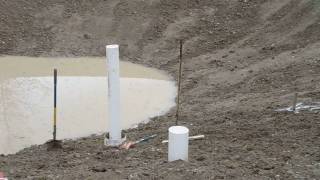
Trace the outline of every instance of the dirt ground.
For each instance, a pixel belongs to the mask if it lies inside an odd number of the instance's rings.
[[[320,0],[314,0],[92,0],[88,1],[82,0],[0,0],[0,55],[54,56],[105,56],[105,44],[116,43],[121,45],[121,59],[165,70],[177,78],[178,39],[184,39],[184,67],[182,87],[182,107],[180,124],[189,127],[191,135],[205,134],[206,139],[190,142],[189,162],[167,162],[167,146],[160,143],[162,139],[167,139],[167,128],[174,124],[175,108],[165,116],[154,118],[150,123],[125,131],[128,137],[133,140],[152,134],[158,134],[157,138],[128,151],[103,147],[103,136],[93,136],[63,143],[63,150],[47,152],[45,145],[30,147],[16,154],[0,157],[0,170],[5,172],[11,179],[173,179],[262,179],[320,179],[320,118],[318,112],[301,112],[297,114],[286,112],[275,112],[276,109],[291,106],[293,92],[299,92],[299,102],[320,102]]]

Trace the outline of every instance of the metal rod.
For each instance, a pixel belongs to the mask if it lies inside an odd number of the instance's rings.
[[[177,103],[176,118],[176,125],[178,125],[179,117],[180,106],[180,102],[181,86],[182,70],[182,58],[183,42],[184,41],[180,40],[180,48],[179,63],[179,69],[178,84],[178,88]]]
[[[53,122],[54,120],[53,125],[53,139],[55,142],[56,138],[56,122],[57,114],[56,116],[57,110],[56,112],[57,98],[57,69],[54,69],[54,113]]]
[[[189,136],[188,139],[191,140],[196,140],[205,138],[205,135],[197,135],[195,136]],[[164,140],[162,141],[163,145],[164,143],[168,143],[170,141],[168,140]]]

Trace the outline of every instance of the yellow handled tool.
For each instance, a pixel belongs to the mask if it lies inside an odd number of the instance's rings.
[[[62,148],[61,143],[61,141],[56,140],[57,130],[57,69],[54,69],[54,106],[53,123],[53,140],[49,142],[48,143],[48,150],[60,148]]]
[[[53,139],[55,142],[56,138],[56,122],[57,114],[56,116],[57,111],[56,111],[57,95],[57,69],[54,69],[54,113],[53,122],[54,120],[53,124],[54,128],[53,126]]]

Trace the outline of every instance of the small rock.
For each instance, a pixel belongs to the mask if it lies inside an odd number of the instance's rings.
[[[37,169],[42,169],[46,166],[43,164],[39,164],[41,165],[38,165]]]
[[[143,172],[142,175],[146,176],[150,176],[150,174],[145,172]]]
[[[122,171],[118,170],[115,170],[116,173],[121,174],[122,174]]]
[[[204,161],[206,158],[203,156],[198,157],[196,160],[199,161]]]
[[[102,167],[94,167],[90,169],[94,172],[106,172],[106,168]]]
[[[229,160],[225,160],[223,163],[227,168],[234,169],[235,167],[233,163]]]
[[[82,156],[78,153],[77,153],[73,155],[75,156],[73,157],[79,158]]]
[[[86,39],[90,39],[90,35],[86,34],[85,34],[82,36]]]
[[[269,162],[265,160],[260,160],[256,165],[257,168],[265,170],[269,170],[274,169],[274,166]]]
[[[231,158],[234,160],[240,160],[241,158],[241,156],[240,155],[236,155]]]

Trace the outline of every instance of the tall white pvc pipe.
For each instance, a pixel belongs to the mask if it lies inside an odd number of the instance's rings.
[[[173,126],[169,128],[168,151],[168,159],[169,163],[170,161],[181,160],[188,161],[188,145],[189,129],[183,126]]]
[[[121,121],[120,112],[120,87],[119,66],[119,45],[107,45],[106,48],[107,59],[108,75],[108,92],[109,122],[109,136],[108,145],[113,146],[117,146],[121,144],[122,143],[121,138],[121,124],[120,119]]]

